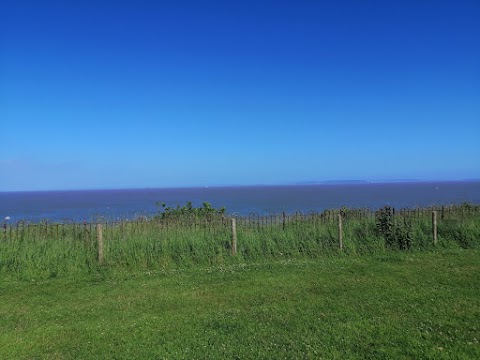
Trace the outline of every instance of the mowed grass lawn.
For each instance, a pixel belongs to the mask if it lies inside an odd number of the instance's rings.
[[[88,278],[76,279],[58,278],[39,282],[3,279],[0,284],[0,359],[163,359],[398,359],[480,359],[480,250],[458,250],[429,253],[397,253],[373,256],[342,256],[303,260],[279,261],[211,268],[191,268],[159,272],[129,274],[102,272]]]

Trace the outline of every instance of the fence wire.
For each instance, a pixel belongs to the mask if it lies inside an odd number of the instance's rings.
[[[383,250],[397,240],[400,248],[404,247],[416,249],[432,247],[434,234],[441,246],[448,244],[464,247],[480,247],[480,205],[465,205],[407,209],[386,208],[375,211],[367,209],[338,209],[319,212],[315,211],[261,215],[253,212],[247,216],[226,216],[218,213],[200,217],[189,214],[168,218],[140,218],[133,221],[108,221],[101,219],[91,222],[75,222],[71,221],[31,223],[20,221],[13,223],[4,223],[0,244],[0,268],[14,268],[27,259],[38,258],[39,263],[50,257],[52,263],[70,257],[79,264],[96,264],[98,248],[98,226],[100,224],[106,263],[124,265],[141,263],[147,267],[158,262],[167,263],[200,262],[221,263],[223,258],[232,255],[232,218],[235,218],[238,255],[244,259],[267,257],[310,256],[338,252],[339,248],[348,253],[370,253]],[[432,215],[435,211],[435,230],[433,230]],[[390,216],[385,220],[385,214]]]

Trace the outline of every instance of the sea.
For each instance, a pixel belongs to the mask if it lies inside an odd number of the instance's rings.
[[[52,191],[0,192],[0,222],[14,223],[19,221],[38,222],[92,221],[101,218],[110,221],[143,217],[152,217],[161,210],[161,202],[171,207],[182,206],[189,202],[196,206],[201,206],[206,201],[216,208],[225,207],[227,214],[241,216],[278,214],[284,212],[293,214],[297,212],[306,213],[338,208],[345,206],[351,208],[361,208],[375,210],[387,205],[397,208],[409,208],[458,204],[466,202],[480,205],[480,180],[479,181],[447,182],[367,183],[325,184],[261,186],[241,186],[178,188],[163,188],[92,190]]]

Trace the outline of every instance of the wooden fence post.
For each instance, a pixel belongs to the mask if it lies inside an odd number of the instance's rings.
[[[282,213],[282,229],[285,230],[286,219],[286,215],[284,210]]]
[[[339,243],[340,251],[343,251],[343,230],[342,217],[341,213],[339,214],[338,215],[338,221],[339,239]]]
[[[437,243],[437,213],[436,211],[432,211],[432,224],[433,240],[435,246]]]
[[[104,261],[104,254],[103,241],[102,224],[100,223],[99,222],[96,226],[97,233],[98,249],[98,261],[100,265],[103,265]]]
[[[236,224],[236,220],[237,219],[233,218],[231,220],[231,226],[232,236],[231,240],[232,250],[232,255],[234,255],[235,256],[237,252],[237,241]]]

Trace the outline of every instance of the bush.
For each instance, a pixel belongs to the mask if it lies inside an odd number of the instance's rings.
[[[407,250],[411,248],[412,239],[411,222],[405,218],[403,225],[399,224],[395,221],[395,210],[389,206],[384,207],[375,212],[377,234],[385,239],[386,246],[393,249]]]

